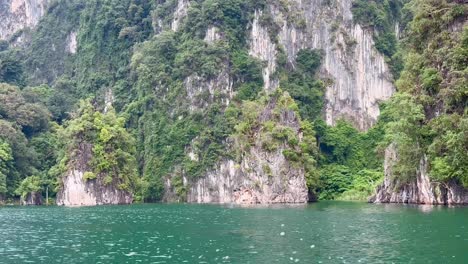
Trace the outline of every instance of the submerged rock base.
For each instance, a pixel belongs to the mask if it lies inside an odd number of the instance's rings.
[[[42,195],[40,192],[31,192],[30,194],[29,192],[25,198],[21,198],[21,202],[20,200],[21,205],[29,206],[36,205],[41,205],[43,204],[43,200]]]
[[[369,199],[369,202],[374,203],[399,203],[422,204],[445,205],[464,205],[468,204],[468,191],[455,181],[443,182],[431,182],[428,172],[428,166],[426,157],[422,158],[417,172],[416,179],[408,183],[401,183],[392,176],[392,167],[397,158],[397,155],[394,147],[390,146],[386,151],[385,158],[385,179],[383,184],[376,189],[376,194]]]
[[[102,175],[96,177],[96,179],[91,179],[85,180],[84,174],[91,169],[88,164],[92,156],[92,144],[82,143],[77,150],[76,159],[73,166],[66,173],[61,180],[62,185],[57,195],[56,204],[62,206],[85,206],[106,205],[129,204],[133,203],[133,195],[129,192],[119,189],[118,184],[115,179],[112,183],[105,183]]]
[[[85,181],[83,177],[84,171],[74,170],[69,172],[67,176],[63,180],[63,187],[57,195],[57,205],[64,206],[85,206],[106,205],[129,204],[133,203],[133,196],[128,192],[119,189],[112,185],[106,185],[99,180],[91,180]]]
[[[276,128],[281,128],[288,131],[297,138],[297,145],[303,141],[304,136],[301,130],[300,118],[296,112],[281,104],[288,100],[292,100],[286,92],[278,97],[271,97],[266,105],[257,107],[264,107],[258,110],[258,125],[248,132],[253,141],[248,143],[250,147],[240,147],[241,143],[237,142],[231,151],[241,152],[236,160],[229,158],[223,159],[216,165],[214,170],[207,172],[203,177],[189,180],[185,176],[183,181],[186,192],[185,201],[192,203],[218,203],[253,204],[306,203],[310,200],[306,180],[306,172],[304,164],[292,161],[286,157],[284,153],[289,152],[301,154],[298,146],[291,146],[286,139],[279,140],[265,137],[266,129],[263,125],[266,121],[273,122]],[[177,199],[175,188],[172,183],[171,179],[167,179],[165,201],[173,201]],[[265,148],[265,143],[276,146],[270,149]]]

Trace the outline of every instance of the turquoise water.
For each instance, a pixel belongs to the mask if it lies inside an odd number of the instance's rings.
[[[468,207],[449,208],[445,207],[389,205],[374,205],[362,203],[332,202],[321,202],[316,204],[300,206],[244,207],[209,205],[170,205],[166,204],[72,208],[50,207],[0,207],[0,263],[202,263],[468,263]]]

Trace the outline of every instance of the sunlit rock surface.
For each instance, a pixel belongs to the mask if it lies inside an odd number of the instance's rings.
[[[273,74],[276,67],[276,45],[278,45],[285,51],[290,63],[294,64],[295,58],[299,51],[306,48],[319,49],[324,52],[324,58],[320,73],[321,78],[330,79],[332,84],[327,87],[325,117],[328,124],[333,125],[337,120],[344,118],[354,123],[356,127],[362,130],[366,130],[374,124],[380,114],[378,104],[387,99],[395,92],[390,72],[383,56],[374,47],[372,32],[365,30],[359,25],[353,23],[351,8],[352,0],[340,0],[336,1],[318,0],[303,1],[297,0],[283,1],[288,4],[288,12],[284,11],[279,1],[269,5],[269,14],[265,14],[259,11],[255,15],[252,27],[250,46],[250,54],[265,62],[264,74],[265,89],[270,90],[274,89],[279,85]],[[275,26],[279,27],[278,43],[273,43],[268,34],[268,28],[262,25],[261,20],[262,15],[272,15]]]
[[[45,13],[50,0],[0,0],[0,39],[5,40],[9,39],[13,35],[20,30],[28,28],[34,28]]]
[[[99,175],[94,179],[90,179],[86,180],[84,176],[86,172],[90,171],[89,163],[92,157],[92,145],[85,143],[81,143],[76,151],[74,155],[75,159],[70,162],[69,168],[65,174],[61,179],[59,192],[57,194],[56,205],[67,206],[92,206],[99,205],[122,204],[131,204],[133,201],[133,197],[131,193],[118,188],[118,180],[115,179],[109,184],[104,183],[103,175]]]

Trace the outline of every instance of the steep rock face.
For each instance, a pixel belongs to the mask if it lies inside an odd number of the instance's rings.
[[[178,0],[178,3],[176,9],[174,13],[173,22],[172,20],[171,28],[173,31],[177,31],[183,19],[186,17],[190,3],[188,0]]]
[[[207,30],[204,40],[206,42],[209,44],[213,44],[218,41],[221,40],[222,36],[218,27],[212,26],[210,26]]]
[[[272,93],[280,86],[275,73],[278,67],[277,61],[280,52],[284,52],[290,64],[294,65],[297,53],[303,48],[322,49],[324,53],[323,65],[320,72],[321,77],[332,80],[331,85],[327,87],[325,112],[328,124],[334,124],[337,119],[344,118],[350,120],[360,129],[365,130],[374,124],[379,114],[378,102],[390,98],[395,90],[391,82],[392,77],[382,55],[374,48],[372,33],[362,29],[359,25],[353,25],[351,10],[351,0],[329,1],[314,0],[310,1],[286,1],[290,11],[284,11],[279,3],[272,1],[266,10],[255,12],[251,26],[249,55],[264,61],[263,75],[265,92]],[[218,163],[213,170],[205,174],[202,178],[192,181],[183,176],[183,184],[187,189],[187,201],[197,203],[237,203],[241,204],[262,203],[302,203],[308,201],[308,194],[303,169],[292,166],[283,155],[284,146],[275,152],[264,151],[258,142],[249,153],[237,161],[226,159]],[[184,83],[190,103],[190,112],[205,109],[219,98],[214,97],[221,95],[222,105],[227,106],[234,95],[231,77],[226,69],[221,69],[218,77],[207,80],[194,75],[187,78]],[[217,27],[208,27],[204,40],[211,45],[222,38],[222,34]],[[189,5],[179,0],[171,30],[177,30],[173,23],[182,20],[186,13],[185,8]],[[171,179],[166,179],[166,200],[177,200]],[[192,161],[199,159],[190,145],[185,151]],[[276,26],[278,30],[277,36],[270,36]],[[269,24],[267,17],[271,17],[275,25]]]
[[[18,31],[27,28],[32,28],[36,26],[40,19],[45,13],[50,0],[0,0],[0,39],[5,40],[10,38],[14,34]]]
[[[225,106],[229,105],[234,93],[233,88],[233,81],[228,71],[227,67],[223,67],[216,77],[212,78],[203,78],[197,75],[193,75],[186,78],[184,84],[187,94],[187,98],[189,101],[189,110],[192,112],[206,108],[214,102],[218,101]]]
[[[267,28],[261,25],[260,19],[264,12],[256,11],[252,25],[251,36],[250,49],[249,54],[254,57],[266,62],[262,72],[264,81],[264,89],[267,91],[272,91],[279,87],[279,81],[272,76],[276,70],[277,66],[276,64],[277,54],[277,45],[273,43],[271,39]]]
[[[238,162],[228,159],[221,161],[215,169],[202,178],[191,181],[184,178],[184,184],[187,188],[187,201],[193,203],[220,203],[253,204],[296,203],[306,203],[308,199],[308,189],[306,185],[305,172],[303,167],[288,161],[283,152],[292,148],[285,142],[281,143],[275,151],[269,151],[264,148],[261,135],[262,127],[253,136],[255,141],[248,151],[242,155]],[[294,111],[288,110],[280,113],[278,125],[290,128],[301,139],[300,127],[298,117]],[[276,101],[272,100],[259,115],[259,121],[264,122],[273,119]],[[165,184],[168,190],[174,189],[169,179]],[[165,197],[170,200],[171,195]]]
[[[67,206],[90,206],[116,204],[131,204],[133,201],[133,197],[129,192],[118,189],[118,183],[115,181],[106,184],[102,175],[97,177],[94,179],[85,179],[86,172],[90,171],[89,162],[92,156],[92,145],[85,143],[81,143],[74,156],[77,157],[73,163],[62,178],[60,191],[57,194],[56,205]]]
[[[74,30],[73,32],[71,32],[67,38],[66,43],[67,41],[67,46],[66,48],[68,53],[73,54],[75,54],[77,50],[77,34]]]
[[[28,193],[26,197],[21,199],[20,203],[25,206],[42,205],[43,203],[42,194],[39,192],[30,192],[32,193]]]
[[[278,27],[279,31],[277,43],[285,52],[290,63],[294,64],[295,57],[301,49],[309,48],[323,50],[324,58],[321,70],[321,77],[332,81],[326,92],[326,107],[325,112],[327,124],[333,125],[338,119],[343,118],[350,120],[361,130],[365,130],[374,124],[379,114],[378,102],[389,98],[395,90],[391,82],[392,78],[383,56],[374,47],[372,33],[354,24],[351,11],[352,0],[340,0],[336,1],[320,0],[303,1],[297,0],[282,1],[282,3],[287,3],[288,11],[284,11],[281,2],[274,2],[269,5],[269,12],[275,24],[267,27]],[[275,45],[268,36],[268,29],[260,23],[263,15],[260,11],[256,13],[251,32],[251,54],[266,62],[264,74],[266,89],[274,89],[278,83],[272,75],[275,69],[276,59]]]
[[[385,179],[383,184],[376,189],[376,194],[369,199],[370,202],[375,203],[401,203],[424,204],[441,204],[445,205],[468,204],[468,191],[455,182],[452,181],[444,183],[436,182],[431,182],[428,173],[428,166],[426,158],[421,159],[415,180],[411,182],[402,184],[393,178],[392,171],[392,167],[398,157],[394,147],[390,146],[386,151],[385,156]]]

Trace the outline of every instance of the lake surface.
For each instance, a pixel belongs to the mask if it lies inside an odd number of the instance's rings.
[[[341,202],[322,202],[314,204],[299,206],[243,207],[212,205],[172,205],[166,204],[72,208],[50,207],[0,207],[0,263],[218,263],[468,263],[468,207],[457,207],[453,208],[425,206],[381,205]]]

